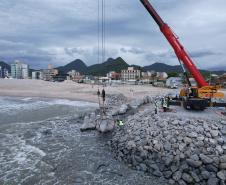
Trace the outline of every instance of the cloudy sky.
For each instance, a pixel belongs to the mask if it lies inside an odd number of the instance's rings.
[[[98,0],[0,0],[0,60],[5,62],[11,64],[16,60],[29,64],[30,68],[37,69],[46,68],[50,63],[54,67],[62,66],[76,59],[81,59],[89,66],[98,63]],[[198,68],[210,70],[226,70],[226,0],[188,0],[184,1],[180,0],[149,0],[164,22],[166,22],[171,28],[180,38],[179,40],[191,56],[195,64]],[[106,22],[105,31],[105,59],[110,57],[114,58],[121,57],[129,64],[134,64],[144,66],[159,62],[171,65],[178,65],[179,63],[174,53],[174,51],[160,31],[157,25],[139,0],[107,0],[105,3],[105,16]],[[100,5],[103,0],[99,0]],[[100,62],[103,62],[100,56]]]

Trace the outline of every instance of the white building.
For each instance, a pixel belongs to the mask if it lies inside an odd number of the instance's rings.
[[[128,69],[126,70],[121,70],[121,80],[123,81],[136,80],[140,78],[140,70],[136,70],[132,67],[128,67]]]
[[[32,74],[32,79],[43,79],[43,72],[41,71],[33,71]]]
[[[28,65],[23,63],[24,62],[19,62],[19,60],[15,60],[15,63],[13,64],[11,64],[11,76],[14,78],[21,79],[28,78],[29,76],[29,67]]]
[[[72,76],[80,76],[80,72],[79,72],[75,70],[71,70],[73,71],[68,71],[70,72],[66,73]]]
[[[182,84],[182,79],[179,77],[171,77],[166,80],[166,85],[177,85]]]

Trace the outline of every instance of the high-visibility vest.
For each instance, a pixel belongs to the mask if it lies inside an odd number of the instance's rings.
[[[155,103],[155,109],[157,109],[157,105]]]
[[[124,125],[122,121],[120,121],[119,125]]]
[[[164,102],[163,107],[167,107],[167,103],[165,103]]]
[[[157,102],[157,100],[155,100],[155,105]]]

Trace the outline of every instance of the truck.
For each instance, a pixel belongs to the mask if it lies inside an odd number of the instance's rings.
[[[183,70],[184,75],[188,85],[188,88],[182,89],[180,92],[180,96],[176,98],[168,98],[168,105],[174,105],[183,106],[187,110],[203,110],[208,107],[226,107],[226,103],[222,103],[212,102],[212,98],[220,97],[224,97],[223,93],[217,92],[222,88],[218,85],[210,86],[204,79],[199,71],[194,64],[182,45],[180,44],[179,39],[175,33],[171,29],[160,17],[148,0],[140,0],[141,2],[152,17],[159,27],[161,31],[167,40],[174,50],[176,55]],[[191,74],[195,80],[199,86],[191,86],[185,67]]]

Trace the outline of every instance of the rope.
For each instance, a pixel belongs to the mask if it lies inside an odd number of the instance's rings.
[[[102,34],[101,32],[102,36],[102,64],[105,60],[105,0],[102,0],[102,5],[101,3],[102,9],[102,24],[101,28]],[[98,70],[100,71],[100,1],[98,0],[98,68],[99,68]],[[101,110],[100,98],[99,81],[99,74],[98,77],[98,92],[97,92],[99,104],[100,112]],[[103,84],[102,97],[103,103],[103,107],[105,107],[104,103],[105,101],[105,93],[104,86]]]

